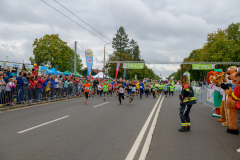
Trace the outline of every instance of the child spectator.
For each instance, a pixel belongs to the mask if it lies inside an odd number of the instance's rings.
[[[6,84],[6,89],[7,103],[14,105],[15,105],[13,102],[13,90],[15,87],[14,83],[13,82],[13,78],[10,78],[8,81],[7,86]]]

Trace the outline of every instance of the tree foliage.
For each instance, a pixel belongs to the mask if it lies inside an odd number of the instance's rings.
[[[239,62],[240,60],[240,23],[233,23],[228,26],[228,28],[224,30],[219,28],[217,32],[209,33],[207,36],[207,41],[203,46],[202,48],[198,49],[192,51],[188,57],[183,60],[183,62],[188,62],[186,61],[193,62]],[[183,65],[178,71],[170,75],[175,75],[176,79],[180,80],[180,76],[186,71],[189,71],[191,75],[191,80],[204,80],[207,71],[204,71],[192,70],[191,65]],[[230,67],[227,65],[217,65],[216,68],[225,68]]]
[[[31,64],[32,63],[39,62],[39,65],[46,65],[49,60],[50,62],[51,67],[56,67],[54,66],[58,65],[58,70],[63,71],[67,70],[71,70],[74,66],[74,51],[68,46],[66,42],[62,41],[59,37],[58,34],[54,34],[50,35],[47,34],[43,37],[35,40],[32,46],[34,47],[33,52],[34,57],[30,57]],[[79,55],[77,53],[76,70],[81,73],[82,65],[82,60],[81,60]]]
[[[109,57],[109,61],[143,61],[144,64],[144,62],[145,61],[140,58],[141,57],[140,53],[141,53],[138,43],[134,40],[133,39],[129,42],[128,36],[126,33],[124,28],[122,27],[120,27],[116,34],[117,35],[113,38],[112,45],[113,49],[114,47],[114,51]],[[146,66],[145,65],[144,69],[135,69],[127,70],[126,73],[126,79],[134,79],[136,74],[138,79],[148,78],[153,79],[158,79],[159,77],[150,69]],[[109,70],[109,74],[111,77],[115,77],[116,69],[116,64],[107,64],[106,68],[110,68]],[[118,73],[118,77],[123,78],[124,76],[124,71],[123,66],[121,63]]]

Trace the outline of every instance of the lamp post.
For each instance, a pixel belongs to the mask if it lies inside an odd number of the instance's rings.
[[[104,46],[104,62],[103,67],[105,73],[105,47],[107,44],[111,44],[110,43],[106,43]]]

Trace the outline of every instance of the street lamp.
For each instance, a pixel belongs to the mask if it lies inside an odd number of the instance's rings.
[[[104,46],[104,62],[103,67],[105,73],[105,46],[111,43],[106,43]]]

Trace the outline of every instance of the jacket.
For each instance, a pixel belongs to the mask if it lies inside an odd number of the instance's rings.
[[[183,104],[190,105],[196,104],[195,95],[194,97],[194,92],[191,86],[188,86],[186,83],[182,88],[182,92],[181,92],[183,99]],[[188,100],[184,99],[187,98],[188,98]]]

